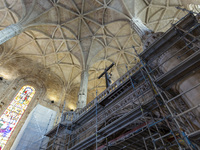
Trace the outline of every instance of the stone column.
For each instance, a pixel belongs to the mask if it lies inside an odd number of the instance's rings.
[[[88,70],[84,70],[81,75],[81,81],[80,88],[78,96],[77,109],[80,109],[86,106],[87,102],[87,93],[88,81],[89,73],[88,75]]]
[[[0,46],[2,44],[13,37],[21,33],[23,30],[22,26],[18,23],[17,24],[13,24],[0,31]]]
[[[157,39],[164,33],[161,32],[155,33],[144,25],[143,23],[139,18],[133,17],[131,20],[131,26],[134,31],[139,35],[141,40],[143,44],[143,49],[145,49]]]
[[[131,20],[131,26],[135,32],[139,35],[142,40],[144,36],[148,34],[153,33],[150,29],[145,26],[139,18],[133,17]]]

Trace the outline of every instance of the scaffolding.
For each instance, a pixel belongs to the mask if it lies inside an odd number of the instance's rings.
[[[66,127],[68,127],[68,124],[63,124],[64,119],[64,115],[65,101],[64,103],[60,119],[60,121],[54,128],[49,131],[48,132],[49,135],[47,137],[45,132],[45,136],[42,140],[42,142],[41,142],[39,150],[51,150],[60,148],[59,149],[61,150],[62,147],[64,147],[64,143],[66,140],[64,135],[69,132],[66,131]],[[49,140],[48,141],[44,141],[45,138],[46,138],[49,137]]]
[[[193,14],[189,13],[173,26],[141,54],[137,54],[136,49],[135,51],[139,58],[140,62],[99,95],[84,108],[76,112],[64,112],[60,124],[45,135],[52,137],[52,141],[50,140],[46,149],[51,150],[57,149],[62,150],[68,149],[69,150],[109,150],[122,150],[124,149],[129,150],[133,149],[148,150],[168,150],[172,149],[183,150],[196,150],[200,149],[200,122],[197,113],[200,106],[200,102],[197,106],[190,107],[183,98],[184,95],[200,87],[200,82],[193,86],[182,92],[173,90],[174,86],[178,84],[182,81],[200,71],[200,37],[200,25]],[[175,46],[178,50],[170,54],[168,58],[155,66],[155,61],[169,51]],[[166,63],[173,60],[175,57],[179,63],[165,73],[162,69]]]
[[[38,150],[43,142],[48,142],[49,138],[48,137],[44,137],[44,135],[47,131],[53,127],[54,120],[56,115],[56,112],[39,104],[31,111],[26,121],[20,131],[11,149],[14,150]]]

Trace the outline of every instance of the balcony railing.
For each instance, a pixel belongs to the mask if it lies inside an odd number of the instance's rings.
[[[62,121],[75,121],[77,120],[82,116],[93,108],[94,108],[97,100],[98,103],[102,101],[108,96],[114,92],[117,88],[125,83],[130,77],[132,75],[137,71],[138,71],[141,65],[139,62],[137,65],[136,65],[128,71],[122,76],[106,89],[101,93],[93,100],[90,102],[83,108],[77,111],[68,111],[63,114]]]

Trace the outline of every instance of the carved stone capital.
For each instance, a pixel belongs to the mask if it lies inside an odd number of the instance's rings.
[[[131,20],[131,26],[134,31],[139,35],[142,41],[143,41],[146,35],[154,33],[150,30],[150,29],[145,26],[139,18],[133,17]]]

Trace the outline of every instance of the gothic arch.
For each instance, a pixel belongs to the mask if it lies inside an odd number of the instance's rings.
[[[36,77],[32,76],[24,76],[14,80],[8,87],[1,101],[2,102],[4,103],[4,108],[7,108],[8,106],[12,101],[21,89],[23,87],[27,85],[32,87],[35,89],[35,93],[33,97],[21,118],[11,136],[9,140],[6,145],[5,149],[10,149],[7,147],[10,147],[14,141],[18,133],[23,125],[29,114],[35,107],[38,103],[44,99],[46,92],[46,88],[44,83],[43,82],[43,81]],[[0,114],[2,114],[5,110],[1,109]]]

